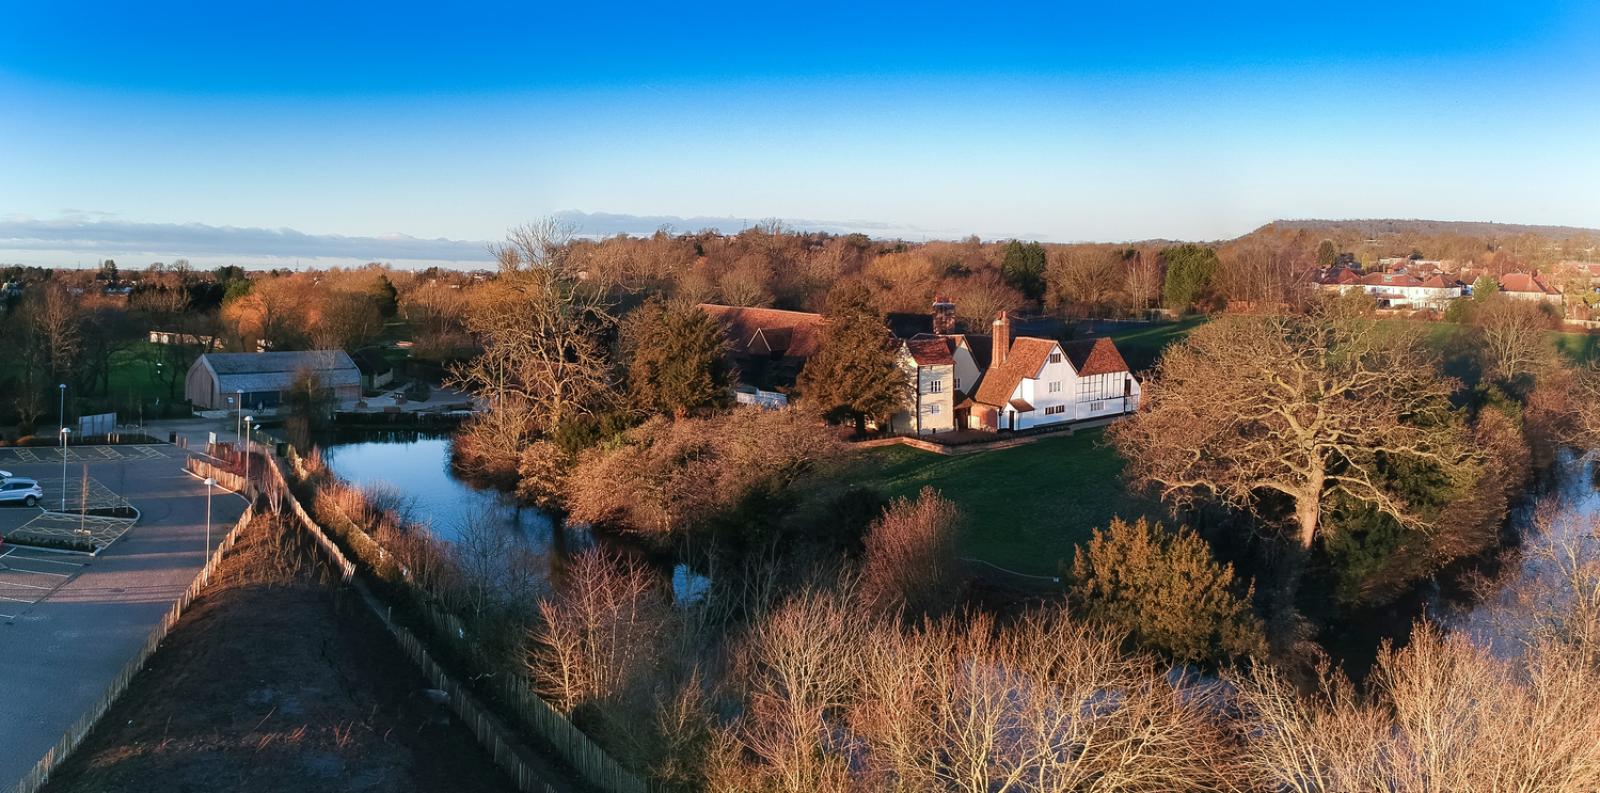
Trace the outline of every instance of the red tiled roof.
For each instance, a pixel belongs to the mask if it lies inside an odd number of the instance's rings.
[[[1005,404],[1023,378],[1036,376],[1048,359],[1048,355],[1056,348],[1057,344],[1051,340],[1032,337],[1020,337],[1014,339],[1003,364],[991,368],[983,377],[973,398],[976,402],[996,406]]]
[[[922,366],[953,365],[952,347],[953,342],[937,336],[921,335],[904,342],[905,349],[917,364]]]
[[[1063,351],[1079,376],[1086,376],[1129,371],[1129,367],[1111,339],[1102,337],[1094,340],[1085,340],[1070,342],[1063,345]]]
[[[1011,396],[1024,378],[1037,377],[1049,356],[1058,346],[1055,341],[1032,337],[1022,337],[1015,339],[1003,365],[991,369],[985,373],[973,397],[974,402],[994,406],[1001,406],[1011,402]],[[1069,363],[1080,377],[1130,371],[1113,341],[1107,338],[1071,342],[1060,346]]]
[[[1407,273],[1373,273],[1364,277],[1359,281],[1364,285],[1390,287],[1418,287],[1424,285],[1421,280]]]
[[[1034,406],[1022,399],[1011,399],[1008,403],[1013,409],[1019,412],[1028,412],[1034,410]]]
[[[1361,276],[1355,271],[1349,268],[1341,267],[1334,271],[1324,274],[1318,281],[1325,285],[1352,285],[1360,282]]]
[[[735,354],[753,352],[758,354],[777,353],[789,358],[808,358],[817,351],[826,318],[819,314],[764,308],[737,307],[703,303],[698,306],[722,325]]]
[[[1557,290],[1548,285],[1538,273],[1511,273],[1501,276],[1499,282],[1501,290],[1507,292],[1544,294],[1560,294]]]

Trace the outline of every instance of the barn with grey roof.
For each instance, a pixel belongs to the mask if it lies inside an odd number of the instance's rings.
[[[256,410],[276,408],[301,372],[309,373],[337,400],[355,400],[361,397],[361,373],[352,358],[342,350],[321,350],[317,351],[246,353],[208,353],[198,357],[186,376],[185,397],[198,409],[232,409],[236,407]],[[242,395],[242,406],[236,401]]]

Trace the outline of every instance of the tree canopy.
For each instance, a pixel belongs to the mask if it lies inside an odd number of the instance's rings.
[[[1448,402],[1455,381],[1442,377],[1414,334],[1378,326],[1358,297],[1323,302],[1308,315],[1225,316],[1195,330],[1185,342],[1168,350],[1143,388],[1143,403],[1136,417],[1113,426],[1107,434],[1126,459],[1131,480],[1154,487],[1166,499],[1182,505],[1205,493],[1238,508],[1257,508],[1264,497],[1286,498],[1293,504],[1299,544],[1309,549],[1318,535],[1323,508],[1335,495],[1366,503],[1412,530],[1429,525],[1389,480],[1387,469],[1398,461],[1434,466],[1446,478],[1464,476],[1468,452],[1463,427]]]
[[[1045,275],[1047,267],[1047,256],[1044,247],[1036,242],[1025,243],[1013,239],[1005,246],[1001,267],[1002,276],[1007,284],[1021,292],[1030,299],[1038,299],[1043,296],[1045,288]]]
[[[727,404],[734,373],[725,356],[727,344],[724,334],[715,320],[695,305],[667,305],[653,300],[631,314],[622,326],[622,342],[628,369],[630,391],[637,405],[652,411],[681,418],[693,412]]]
[[[1115,518],[1106,530],[1096,529],[1088,545],[1078,547],[1071,569],[1073,600],[1091,617],[1127,632],[1138,643],[1184,662],[1211,661],[1262,654],[1266,644],[1260,620],[1252,613],[1248,588],[1236,593],[1233,566],[1215,562],[1207,542],[1186,528],[1171,532],[1142,518],[1132,524]]]
[[[858,432],[863,430],[866,418],[882,419],[894,413],[905,401],[909,387],[906,377],[898,365],[898,354],[881,316],[874,307],[871,293],[862,284],[850,283],[838,287],[830,294],[828,320],[818,349],[802,370],[799,385],[803,399],[826,414],[854,417]]]
[[[1202,299],[1208,293],[1219,266],[1218,258],[1214,250],[1208,247],[1195,244],[1184,244],[1164,249],[1161,256],[1166,265],[1166,279],[1163,290],[1163,298],[1168,308],[1175,310],[1186,310]]]

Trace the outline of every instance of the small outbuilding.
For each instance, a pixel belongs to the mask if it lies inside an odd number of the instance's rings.
[[[355,351],[351,356],[361,375],[362,387],[369,390],[378,390],[390,385],[394,379],[394,365],[378,350],[371,347]]]
[[[355,400],[361,397],[361,372],[348,354],[340,349],[298,352],[208,353],[201,355],[191,367],[186,378],[185,396],[196,408],[216,410],[242,408],[252,410],[276,408],[301,372],[308,373],[337,401]]]

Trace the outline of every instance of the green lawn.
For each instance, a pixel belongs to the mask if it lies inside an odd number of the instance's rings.
[[[1571,365],[1585,365],[1592,362],[1600,361],[1600,335],[1577,332],[1551,332],[1551,338],[1558,352]]]
[[[1180,321],[1128,331],[1109,334],[1133,372],[1141,372],[1153,366],[1163,349],[1169,344],[1183,339],[1195,328],[1206,321],[1206,317],[1191,317]]]
[[[1050,437],[1024,446],[959,456],[945,456],[897,445],[863,451],[859,482],[880,488],[890,496],[912,496],[925,485],[934,487],[959,505],[965,519],[959,546],[961,555],[1031,575],[1056,575],[1062,562],[1070,563],[1076,545],[1087,540],[1093,528],[1105,526],[1113,516],[1161,515],[1158,504],[1128,495],[1120,476],[1122,461],[1112,449],[1100,445],[1103,431],[1094,428],[1069,436]]]

